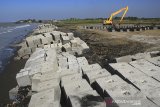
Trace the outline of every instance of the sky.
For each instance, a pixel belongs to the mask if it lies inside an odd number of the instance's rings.
[[[0,0],[0,22],[7,22],[16,21],[22,19],[34,19],[32,18],[39,19],[57,19],[76,18],[101,18],[101,17],[105,18],[109,17],[111,13],[116,11],[124,7],[129,6],[129,10],[127,14],[127,16],[143,17],[149,17],[151,18],[156,17],[160,18],[160,0]]]

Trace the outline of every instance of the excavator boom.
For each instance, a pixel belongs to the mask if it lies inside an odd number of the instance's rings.
[[[108,20],[104,20],[103,23],[105,25],[111,25],[112,23],[113,17],[118,14],[122,12],[123,11],[125,11],[121,18],[120,23],[122,22],[128,10],[128,6],[126,7],[121,9],[111,14],[110,18]]]

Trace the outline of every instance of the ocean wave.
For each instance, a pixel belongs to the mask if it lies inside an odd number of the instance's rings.
[[[16,26],[15,29],[20,28],[29,27],[31,25],[28,24],[26,25]]]

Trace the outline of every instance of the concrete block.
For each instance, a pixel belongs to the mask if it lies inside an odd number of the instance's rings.
[[[96,82],[97,83],[93,84],[94,85],[94,89],[104,98],[104,97],[108,97],[104,95],[104,92],[108,84],[110,84],[114,83],[114,86],[116,83],[118,87],[119,84],[125,83],[125,81],[124,81],[119,77],[117,75],[106,77],[96,79]]]
[[[74,38],[74,40],[77,41],[77,44],[81,44],[85,42],[83,41],[78,37]]]
[[[89,65],[87,59],[84,57],[79,57],[78,56],[77,61],[80,67],[87,65]]]
[[[127,32],[130,32],[130,29],[126,29]]]
[[[102,97],[99,96],[96,91],[87,91],[89,92],[84,92],[76,94],[69,95],[69,100],[68,104],[70,104],[67,106],[74,107],[83,107],[81,106],[85,107],[83,106],[92,107],[106,107],[106,104],[102,98]]]
[[[62,42],[63,45],[70,42],[70,40],[68,36],[61,36]]]
[[[133,55],[130,57],[134,60],[142,59],[146,59],[151,58],[151,57],[150,53],[139,53],[135,55]]]
[[[53,38],[53,37],[51,33],[44,33],[44,36],[47,38],[48,42],[49,43],[50,43],[54,41]]]
[[[115,32],[115,29],[112,29],[112,32]]]
[[[58,31],[52,31],[51,33],[54,37],[56,42],[57,40],[57,42],[60,41],[60,32]]]
[[[74,71],[80,73],[80,69],[77,63],[73,64],[69,64],[69,69]]]
[[[130,81],[136,86],[140,89],[143,94],[146,94],[148,90],[152,90],[153,88],[153,90],[160,87],[160,83],[154,79],[150,77],[146,76],[137,76],[136,78],[134,77],[130,77]]]
[[[75,40],[71,40],[71,46],[73,47],[77,47],[78,45],[76,40],[74,39]]]
[[[41,65],[40,71],[43,73],[44,72],[50,72],[48,71],[56,72],[58,69],[58,65],[56,61],[52,62],[48,61],[44,63]]]
[[[31,47],[31,52],[34,53],[37,47]],[[38,47],[39,47],[39,46],[38,45]]]
[[[78,73],[76,74],[75,74],[64,76],[61,78],[61,86],[64,86],[64,84],[71,84],[73,82],[77,81],[82,80],[82,74]]]
[[[61,42],[57,44],[57,48],[60,48],[61,49],[63,45],[62,44]]]
[[[123,32],[123,29],[120,29],[120,32]]]
[[[67,35],[71,41],[74,37],[74,34],[72,33],[67,33]]]
[[[31,80],[29,76],[29,71],[23,71],[25,72],[21,72],[16,75],[16,79],[19,87],[28,86],[26,85],[31,85]]]
[[[117,58],[116,59],[117,64],[119,62],[131,62],[132,60],[130,55],[128,55],[126,56],[121,57]]]
[[[71,69],[60,69],[61,73],[60,71],[60,77],[67,76],[68,75],[72,75],[77,73],[79,73]]]
[[[50,80],[55,79],[60,81],[60,77],[59,73],[55,72],[49,72],[42,74],[40,80],[42,82]]]
[[[55,48],[56,50],[57,46],[57,43],[53,43],[55,44],[51,44],[51,48]]]
[[[9,99],[11,100],[15,100],[18,92],[18,86],[15,87],[10,90],[9,91]]]
[[[155,65],[160,67],[160,57],[157,57],[148,59],[147,60]]]
[[[48,40],[46,37],[42,36],[41,39],[42,44],[47,45],[48,43],[49,45]]]
[[[145,74],[132,66],[125,62],[121,62],[123,63],[115,63],[111,64],[113,63],[109,64],[114,70],[118,71],[121,75],[129,80],[130,80],[130,77],[135,77],[136,78],[138,76],[145,76]]]
[[[44,81],[39,83],[38,86],[38,92],[44,91],[50,89],[54,88],[55,89],[59,87],[59,80],[55,79],[51,79],[53,80]],[[59,91],[60,91],[60,90],[59,89]]]
[[[26,55],[30,55],[32,52],[30,48],[25,48],[23,49],[24,51],[25,56]]]
[[[98,70],[102,69],[100,65],[98,64],[90,64],[92,65],[88,65],[82,66],[82,71],[84,75],[87,71],[88,72],[95,70],[93,71]]]
[[[51,46],[50,44],[48,45],[44,45],[44,49],[48,49],[52,47]]]
[[[36,74],[39,73],[41,73],[38,68],[36,68],[32,69],[29,73],[29,76],[32,77]]]
[[[27,59],[31,56],[29,55],[26,55],[20,58],[24,59]]]
[[[65,58],[71,57],[69,56],[76,57],[72,55],[68,52],[62,52],[62,56],[67,57]]]
[[[72,50],[70,43],[67,43],[62,46],[62,50],[63,52],[67,52]]]
[[[91,85],[94,81],[95,83],[95,80],[99,78],[111,76],[111,74],[105,69],[100,69],[102,70],[97,70],[89,72],[86,72],[85,76],[86,74],[86,78]]]
[[[18,50],[18,56],[21,57],[25,56],[24,50],[22,48]]]
[[[80,70],[76,57],[72,55],[73,56],[68,56],[68,61],[69,69],[73,70],[77,72],[79,72],[79,68]]]
[[[60,100],[61,91],[60,88],[59,83],[60,83],[59,79],[51,79],[53,80],[44,81],[39,83],[38,86],[38,92],[40,92],[45,91],[50,89],[54,89],[55,93],[55,94],[54,97],[55,95],[55,100],[61,101]]]
[[[83,50],[82,47],[77,47],[73,48],[72,46],[72,52],[76,55],[82,55],[83,54]],[[84,52],[85,54],[85,51]]]
[[[72,82],[72,84],[64,84],[64,90],[67,96],[74,94],[80,93],[81,92],[92,91],[93,90],[87,82],[86,80],[80,80],[78,81]]]
[[[35,36],[33,42],[35,46],[42,44],[40,38],[37,36]]]
[[[96,80],[97,84],[97,89],[96,87],[97,92],[101,93],[105,99],[106,100],[108,100],[109,97],[110,99],[116,101],[120,100],[118,101],[122,101],[126,100],[124,101],[140,100],[146,97],[141,93],[141,92],[131,85],[124,81],[120,78],[117,76],[116,75],[112,76],[103,78],[100,78]],[[123,106],[127,107],[128,106],[132,106],[131,107],[135,104],[133,102],[131,103],[126,103],[124,104],[118,103],[118,106],[123,107]],[[124,105],[128,105],[126,106]]]
[[[151,101],[147,99],[142,99],[140,100],[141,104],[140,107],[158,107],[159,105],[154,103]]]
[[[152,100],[150,101],[152,101],[159,106],[160,106],[160,88],[154,88],[156,89],[147,90],[145,93],[146,96],[150,99]]]
[[[61,107],[60,101],[55,101],[51,103],[47,106],[45,107]]]
[[[154,51],[150,52],[151,57],[154,58],[152,57],[156,57],[160,56],[160,51]]]
[[[35,74],[32,78],[32,88],[31,86],[32,90],[33,91],[38,91],[38,85],[41,81],[40,80],[42,75],[40,74],[42,73],[37,73],[39,74]]]
[[[38,45],[38,48],[44,48],[44,46],[45,45],[42,44]]]
[[[68,65],[67,58],[65,57],[61,57],[59,58],[58,59],[58,66],[62,68],[63,69],[68,69]]]
[[[76,57],[73,55],[68,55],[67,58],[69,64],[73,64],[78,63]]]
[[[84,53],[88,52],[89,51],[89,47],[86,43],[82,43],[84,44],[81,44],[83,52]]]
[[[26,43],[28,47],[33,47],[34,45],[33,39],[34,40],[33,36],[31,36],[26,38]]]
[[[29,75],[34,75],[36,73],[40,72],[41,73],[48,72],[53,71],[51,72],[56,72],[58,69],[58,65],[55,65],[55,63],[50,61],[44,61],[44,58],[42,61],[44,62],[42,62],[38,64],[33,63],[33,65],[29,67],[32,68],[31,73],[30,71]],[[38,63],[38,62],[37,61],[37,63]]]
[[[24,42],[23,42],[20,44],[21,48],[27,48],[27,45],[25,40]]]
[[[157,27],[153,27],[154,30],[157,30],[159,28]]]
[[[54,89],[49,89],[51,90],[45,90],[47,91],[40,92],[36,94],[32,95],[29,105],[29,107],[49,107],[49,105],[53,103],[55,100],[55,94]]]

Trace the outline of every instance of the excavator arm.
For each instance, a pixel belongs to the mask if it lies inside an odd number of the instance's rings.
[[[113,17],[118,14],[122,12],[123,11],[125,11],[121,18],[120,23],[124,20],[123,19],[125,16],[128,10],[128,6],[126,7],[121,9],[111,14],[110,18],[108,20],[104,20],[103,24],[105,25],[109,25],[112,24]]]

